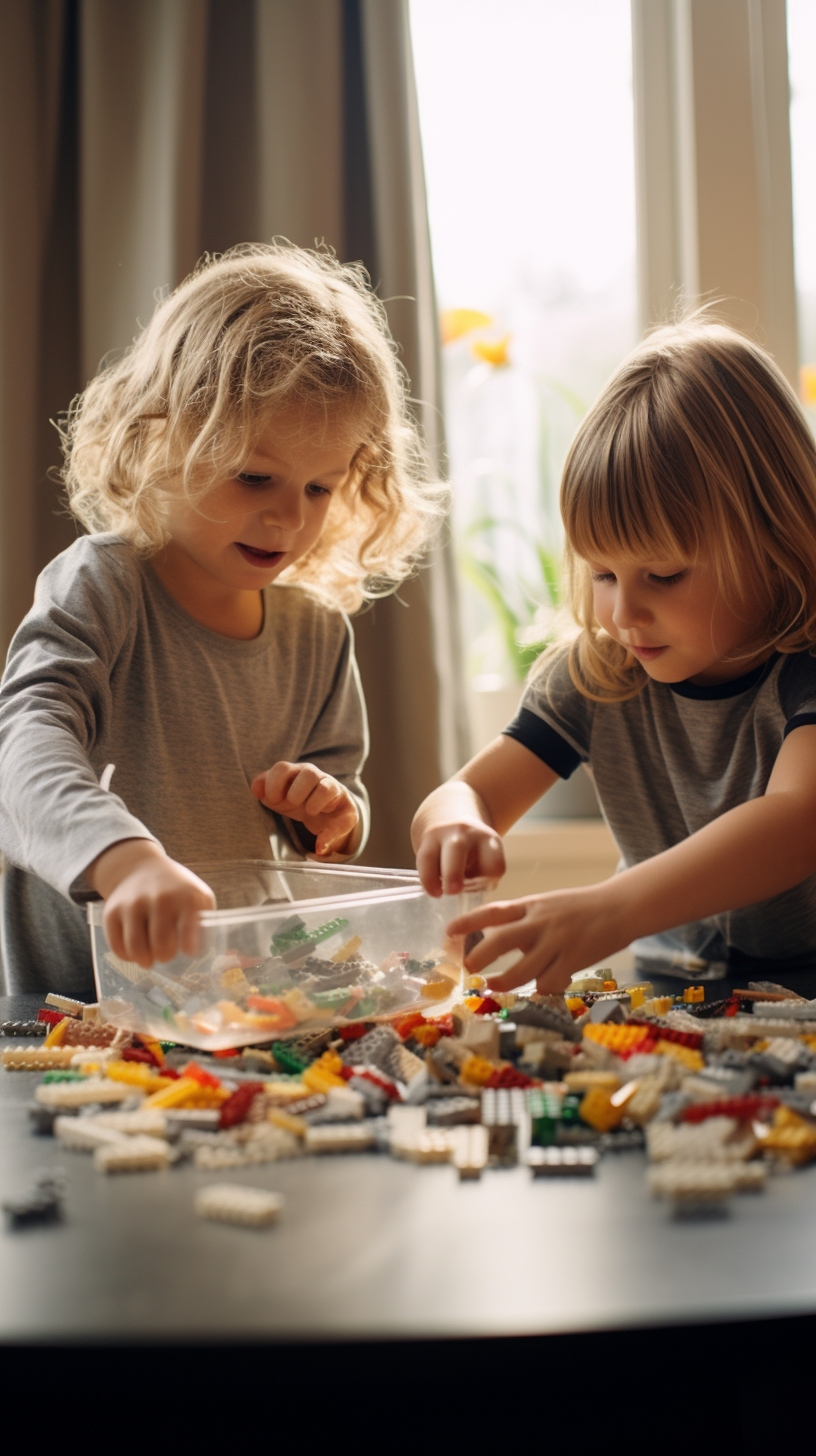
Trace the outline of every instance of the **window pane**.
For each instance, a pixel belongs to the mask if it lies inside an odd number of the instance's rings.
[[[788,0],[788,42],[791,95],[791,129],[794,247],[797,296],[802,395],[812,426],[816,429],[816,152],[813,147],[816,136],[816,6],[812,0]]]
[[[557,590],[553,567],[562,546],[557,499],[562,463],[577,423],[610,372],[637,339],[630,0],[411,0],[411,17],[435,274],[443,327],[446,412],[469,675],[479,688],[519,685],[536,646],[546,637]]]

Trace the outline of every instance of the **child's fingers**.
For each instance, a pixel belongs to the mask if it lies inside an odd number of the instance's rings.
[[[493,930],[482,939],[465,957],[464,964],[468,972],[476,974],[482,973],[498,958],[514,950],[520,950],[525,952],[529,949],[528,938],[524,928],[517,922]],[[540,963],[537,969],[541,969]]]
[[[124,946],[124,958],[135,962],[147,970],[153,963],[154,957],[150,947],[147,916],[140,907],[132,907],[122,916],[122,934]]]
[[[422,887],[429,896],[438,897],[442,894],[442,882],[440,872],[440,848],[437,839],[426,836],[422,841],[416,857],[416,867]]]
[[[470,847],[470,843],[466,832],[452,831],[443,838],[439,862],[442,890],[445,895],[457,894],[462,890]]]
[[[256,777],[250,786],[252,793],[270,808],[276,808],[287,799],[289,787],[299,773],[300,766],[281,760],[264,773]]]
[[[504,875],[506,868],[506,862],[503,844],[498,835],[492,835],[480,842],[478,861],[478,874],[488,879],[499,879]]]

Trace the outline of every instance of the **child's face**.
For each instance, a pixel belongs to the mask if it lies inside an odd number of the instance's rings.
[[[227,588],[227,592],[258,592],[315,545],[323,529],[333,494],[344,485],[360,440],[352,424],[298,408],[274,411],[267,420],[238,476],[216,483],[195,507],[182,495],[175,500],[169,513],[170,544],[163,554],[168,562],[175,558],[189,580],[193,576],[203,591]]]
[[[690,680],[697,685],[714,684],[739,677],[770,655],[770,649],[752,658],[734,662],[723,661],[757,639],[767,613],[756,595],[749,594],[732,608],[722,599],[713,562],[701,561],[691,567],[671,560],[641,560],[617,556],[587,560],[592,573],[595,616],[603,628],[637,657],[650,677],[665,684]]]

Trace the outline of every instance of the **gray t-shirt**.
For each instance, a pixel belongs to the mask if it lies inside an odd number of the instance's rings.
[[[696,686],[691,683],[662,684],[649,679],[639,695],[623,703],[599,704],[582,695],[569,678],[566,650],[553,658],[540,677],[526,689],[517,718],[504,732],[522,743],[565,779],[583,762],[591,771],[603,812],[622,854],[622,868],[633,866],[675,845],[733,807],[764,794],[785,734],[802,724],[816,723],[816,659],[807,652],[774,656],[750,674],[716,686]],[[718,961],[727,946],[756,957],[775,958],[816,954],[816,875],[796,887],[754,905],[682,926],[634,944],[637,953],[671,958],[695,955]]]
[[[165,589],[152,567],[115,534],[82,537],[48,565],[38,580],[34,605],[13,639],[0,691],[0,846],[9,863],[3,876],[2,956],[8,990],[94,995],[89,933],[81,904],[87,891],[82,872],[105,848],[126,837],[156,838],[170,856],[184,863],[302,855],[314,846],[304,829],[279,819],[256,800],[248,788],[254,777],[280,760],[313,762],[344,784],[358,804],[367,836],[369,803],[360,778],[368,747],[365,712],[348,618],[299,587],[273,585],[264,591],[264,624],[258,637],[244,642],[220,635],[192,619]],[[109,764],[115,764],[110,793],[98,783]]]

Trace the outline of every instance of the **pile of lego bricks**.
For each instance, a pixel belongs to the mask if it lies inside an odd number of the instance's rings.
[[[567,997],[490,992],[483,978],[471,977],[463,1000],[443,1017],[412,1012],[386,1024],[361,1022],[210,1057],[104,1024],[96,1007],[50,995],[36,1022],[0,1024],[4,1037],[39,1037],[34,1045],[11,1044],[1,1053],[4,1069],[44,1072],[29,1111],[34,1133],[54,1135],[66,1150],[91,1155],[100,1174],[165,1168],[189,1160],[200,1170],[233,1169],[299,1156],[371,1151],[418,1163],[451,1163],[461,1179],[477,1179],[486,1168],[525,1165],[535,1177],[592,1176],[602,1155],[646,1147],[650,1189],[680,1215],[723,1210],[733,1193],[764,1188],[768,1170],[799,1167],[816,1157],[816,1006],[779,986],[755,985],[720,1002],[705,1002],[701,988],[687,989],[683,1001],[653,997],[648,984],[620,989],[602,973],[575,978]],[[258,1209],[250,1196],[244,1206],[222,1189],[200,1200],[203,1216],[271,1223],[281,1202]],[[53,1213],[66,1193],[63,1175],[4,1206],[13,1223],[42,1215],[50,1193]]]

